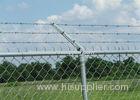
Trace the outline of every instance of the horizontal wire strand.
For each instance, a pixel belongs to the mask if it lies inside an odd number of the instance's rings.
[[[88,34],[95,35],[93,34],[98,35],[140,35],[140,33],[117,33],[119,32],[115,33],[116,32],[112,33],[114,32],[110,33],[105,32],[107,33],[103,32],[98,33],[100,32],[95,33],[97,32],[81,32],[83,33],[78,32],[74,32],[72,33],[67,33],[70,34],[79,34],[77,35],[81,34],[86,35]],[[0,31],[0,34],[60,34],[56,32],[12,32],[4,31]]]
[[[0,31],[0,34],[59,34],[56,32],[5,32],[7,31],[3,32],[5,31]]]
[[[0,22],[1,25],[52,25],[49,23],[34,23],[26,22],[28,23],[24,22]]]
[[[77,43],[117,43],[115,44],[119,43],[117,44],[122,43],[140,43],[140,41],[88,41],[86,42],[80,41]],[[64,41],[60,42],[51,42],[53,41],[40,42],[36,41],[38,42],[33,42],[27,41],[29,42],[0,42],[2,44],[29,44],[27,43],[31,44],[42,43],[70,43],[68,42],[62,42]]]
[[[56,25],[65,26],[71,26],[82,27],[80,26],[85,27],[140,27],[140,25],[116,25],[114,24],[115,25],[111,24],[113,25],[109,24],[111,25],[107,24],[106,25],[104,24],[67,24],[63,23],[65,24],[57,23],[56,24]],[[16,25],[52,25],[52,23],[45,23],[47,22],[43,23],[39,23],[35,22],[34,23],[30,22],[0,22],[1,25],[13,25],[11,24]]]
[[[97,24],[58,24],[56,25],[65,26],[70,26],[83,27],[140,27],[140,25],[112,25],[106,24],[108,25],[99,24],[101,25]]]

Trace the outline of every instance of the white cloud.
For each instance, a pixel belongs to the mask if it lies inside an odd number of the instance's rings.
[[[48,22],[57,22],[61,20],[61,16],[57,15],[54,15],[50,16],[47,18]]]
[[[89,3],[81,5],[77,4],[76,4],[69,10],[62,13],[58,15],[52,15],[47,18],[47,21],[50,22],[56,22],[60,23],[67,22],[74,23],[78,22],[77,23],[81,22],[86,23],[84,22],[89,23],[87,22],[98,24],[106,23],[107,24],[139,24],[140,16],[140,0],[134,0],[128,3],[127,1],[119,0],[88,0]]]
[[[83,4],[84,5],[75,4],[70,10],[60,13],[62,14],[48,16],[47,18],[47,22],[51,22],[62,23],[64,22],[69,23],[87,23],[104,24],[140,24],[140,0],[134,0],[130,2],[125,1],[121,0],[88,0],[89,3]]]
[[[121,1],[123,0],[92,0],[93,5],[94,5],[97,10],[103,10],[110,9],[114,9],[120,6],[121,5]]]
[[[134,4],[136,8],[137,7],[140,8],[140,0],[134,0]]]
[[[35,21],[35,23],[45,24],[47,22],[41,19],[37,19],[39,20]]]
[[[92,10],[85,5],[81,5],[75,4],[73,8],[72,9],[65,12],[60,15],[54,15],[50,16],[47,18],[49,22],[55,21],[53,22],[67,21],[83,20],[88,20],[94,17],[94,14]]]
[[[85,5],[81,5],[75,4],[72,10],[70,10],[62,14],[63,17],[65,17],[65,19],[71,19],[69,18],[73,19],[76,18],[77,19],[84,20],[94,17],[94,14],[92,10],[86,6]]]
[[[126,24],[135,25],[139,24],[139,21],[132,17],[127,16],[127,14],[123,14],[119,16],[118,16],[115,21],[116,21],[116,24],[124,24],[125,25]]]

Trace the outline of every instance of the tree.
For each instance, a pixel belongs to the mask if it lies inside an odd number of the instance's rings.
[[[72,56],[66,56],[66,57],[61,60],[61,61],[56,63],[56,71],[57,75],[56,73],[57,76],[55,77],[59,78],[63,78],[64,79],[70,77],[75,77],[79,76],[80,72],[80,63],[79,58],[74,59]]]
[[[51,79],[54,73],[53,69],[52,68],[51,64],[50,64],[47,62],[43,63],[37,62],[33,62],[30,64],[25,63],[20,65],[19,64],[18,70],[20,74],[19,82],[20,81],[26,81],[24,80],[29,81],[40,80]]]
[[[108,75],[110,75],[112,66],[114,64],[112,62],[104,60],[100,58],[94,57],[90,58],[88,58],[86,63],[87,73],[87,77],[90,78],[94,77],[95,78],[99,78],[104,77]]]
[[[17,66],[7,61],[5,61],[1,64],[0,65],[0,81],[1,83],[5,82],[9,82],[16,81],[18,79],[19,73],[17,71]]]

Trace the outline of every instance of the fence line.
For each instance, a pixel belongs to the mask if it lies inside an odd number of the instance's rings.
[[[0,25],[34,25],[41,26],[45,25],[50,26],[57,32],[18,32],[14,31],[12,32],[0,31],[0,34],[59,34],[63,36],[67,41],[30,41],[13,41],[9,42],[5,40],[0,42],[0,44],[35,44],[39,44],[46,43],[44,44],[60,43],[64,44],[67,43],[71,43],[76,50],[77,51],[47,51],[43,52],[39,51],[33,52],[14,52],[0,53],[0,62],[1,60],[0,69],[0,83],[1,89],[5,92],[4,86],[7,86],[7,87],[12,84],[12,86],[17,85],[18,81],[23,83],[27,85],[26,82],[29,81],[34,81],[32,82],[41,81],[42,84],[44,81],[50,83],[53,81],[56,81],[52,83],[56,83],[59,81],[63,83],[64,80],[67,83],[70,79],[74,80],[81,79],[81,83],[77,83],[82,85],[82,92],[83,100],[88,100],[88,89],[87,76],[88,80],[92,80],[92,83],[96,83],[99,79],[99,83],[105,83],[102,81],[107,81],[112,80],[108,83],[116,84],[115,78],[121,82],[121,79],[126,79],[122,82],[128,81],[125,83],[132,83],[131,89],[136,89],[136,84],[139,84],[137,80],[140,76],[140,68],[139,60],[140,50],[119,50],[111,51],[113,50],[103,51],[105,50],[99,51],[89,51],[85,50],[81,43],[86,43],[87,45],[93,43],[104,43],[102,44],[111,43],[116,43],[114,44],[123,43],[140,43],[140,41],[136,40],[132,41],[132,40],[117,41],[113,40],[109,41],[104,40],[98,41],[89,41],[86,37],[86,41],[77,41],[73,38],[71,38],[71,34],[91,34],[112,35],[140,35],[139,33],[116,33],[118,32],[112,33],[106,33],[102,32],[98,33],[94,32],[79,32],[68,33],[60,27],[90,27],[119,28],[139,28],[140,25],[105,25],[83,24],[66,24],[44,23],[34,23],[12,22],[1,22]],[[104,92],[100,92],[103,94],[98,95],[97,99],[101,96],[109,95],[115,91],[110,93]],[[30,91],[24,94],[30,94],[33,96],[39,93]],[[0,100],[2,96],[6,94],[0,94]],[[133,78],[136,82],[129,80]],[[4,84],[9,82],[8,86]],[[92,91],[93,93],[97,93],[96,91]],[[54,98],[52,94],[50,98]],[[10,82],[15,82],[14,85]],[[117,59],[115,62],[113,58]],[[48,98],[47,92],[46,97]],[[20,83],[22,87],[22,85],[24,84]],[[12,90],[14,88],[14,87],[10,89]],[[7,96],[10,95],[11,94],[7,94]],[[95,96],[97,94],[92,94]],[[96,99],[96,97],[92,98]],[[131,54],[133,55],[126,55]],[[137,60],[133,59],[136,58]],[[48,63],[51,62],[52,64]],[[14,93],[17,95],[19,94]],[[59,85],[61,84],[56,84]]]

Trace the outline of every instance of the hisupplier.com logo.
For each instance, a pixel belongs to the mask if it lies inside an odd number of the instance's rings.
[[[60,84],[54,84],[40,85],[36,85],[38,91],[39,90],[48,90],[49,91],[54,90],[69,91],[75,90],[76,91],[82,90],[83,87],[85,87],[79,84],[66,83],[62,83]],[[129,87],[128,85],[119,85],[121,84],[118,85],[114,84],[116,85],[112,84],[98,84],[94,83],[92,84],[88,84],[86,87],[88,92],[89,91],[95,90],[99,91],[103,91],[107,90],[112,91],[116,90],[117,91],[126,91],[130,88]]]

